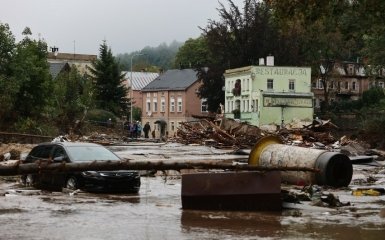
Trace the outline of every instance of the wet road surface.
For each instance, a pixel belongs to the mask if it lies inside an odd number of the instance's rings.
[[[57,192],[43,192],[35,190],[19,191],[20,186],[13,182],[1,182],[0,187],[4,194],[0,198],[0,239],[71,239],[78,240],[101,239],[262,239],[382,239],[385,235],[385,218],[381,217],[379,213],[380,205],[384,205],[385,200],[384,196],[359,198],[343,193],[339,196],[341,201],[357,201],[356,207],[344,207],[334,210],[323,209],[319,211],[295,210],[285,210],[279,213],[265,212],[239,212],[182,210],[180,193],[181,187],[180,179],[165,179],[161,177],[142,177],[142,186],[138,195],[93,194],[82,192],[76,194]],[[378,204],[367,203],[371,199]]]

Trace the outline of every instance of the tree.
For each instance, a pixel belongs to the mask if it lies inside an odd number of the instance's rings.
[[[210,55],[206,39],[202,36],[195,39],[190,38],[180,47],[175,57],[174,63],[174,67],[177,68],[181,67],[182,68],[191,68],[204,65],[212,61]]]
[[[110,111],[116,115],[121,116],[127,113],[129,101],[127,97],[127,88],[124,82],[124,76],[121,72],[119,64],[115,59],[112,54],[111,50],[106,44],[106,40],[100,45],[99,54],[99,58],[92,63],[91,73],[94,80],[95,86],[95,98],[97,107],[105,110]]]
[[[151,47],[147,46],[139,51],[145,55],[135,57],[135,61],[133,64],[133,71],[141,71],[143,68],[145,71],[152,72],[159,71],[159,69],[165,69],[163,70],[170,69],[173,65],[175,56],[179,48],[182,44],[178,42],[174,41],[170,44],[163,43],[156,47]],[[138,52],[137,51],[129,53],[121,54],[117,54],[117,59],[121,62],[122,70],[129,71],[131,70],[131,57]]]
[[[203,35],[207,44],[212,61],[204,66],[198,68],[200,78],[202,79],[203,83],[199,90],[199,97],[207,99],[208,107],[208,111],[216,111],[220,103],[224,104],[224,93],[222,89],[224,85],[223,74],[226,69],[241,67],[257,63],[259,58],[268,56],[270,54],[274,54],[279,60],[283,58],[285,51],[284,44],[280,42],[277,28],[273,21],[271,11],[268,5],[263,2],[255,0],[244,0],[244,7],[242,13],[232,0],[228,0],[229,6],[229,10],[220,2],[219,15],[220,21],[209,20],[208,24],[205,28],[201,28]]]
[[[15,46],[15,38],[10,30],[9,25],[7,24],[2,24],[0,21],[0,74],[4,74],[8,76],[11,74],[10,64],[15,51],[14,52]]]
[[[352,53],[357,53],[357,45],[354,39],[355,36],[347,34],[353,22],[349,15],[351,7],[348,0],[344,1],[326,1],[312,0],[304,2],[299,0],[285,1],[271,0],[269,3],[273,10],[275,18],[281,30],[281,34],[286,37],[290,36],[297,35],[299,56],[301,60],[298,64],[311,66],[314,78],[320,79],[324,87],[323,89],[326,108],[328,108],[329,104],[330,87],[332,83],[332,77],[335,63],[342,60],[353,58]]]
[[[54,102],[52,111],[54,114],[54,118],[60,132],[67,133],[76,126],[76,122],[81,122],[86,116],[88,109],[92,108],[93,104],[93,90],[91,81],[80,75],[80,74],[76,67],[72,66],[70,70],[61,72],[54,81]]]
[[[19,86],[16,80],[12,76],[11,62],[15,53],[15,39],[12,33],[9,28],[9,25],[0,23],[0,107],[0,127],[11,117],[11,113],[15,103],[16,99],[16,94],[18,90]]]
[[[24,39],[16,45],[16,53],[12,62],[12,70],[14,78],[18,82],[19,86],[16,99],[14,106],[14,110],[19,117],[26,117],[34,119],[37,119],[43,116],[46,108],[52,96],[52,80],[49,71],[49,66],[47,60],[47,47],[46,43],[40,40],[34,40],[30,39],[30,29],[28,27],[23,31],[24,35]]]

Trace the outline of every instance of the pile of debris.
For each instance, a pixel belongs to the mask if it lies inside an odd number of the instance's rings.
[[[255,126],[250,125],[246,123],[242,123],[231,119],[222,118],[219,122],[212,122],[205,119],[192,122],[182,122],[180,127],[178,127],[176,136],[173,140],[180,143],[187,144],[192,144],[209,145],[218,148],[227,148],[231,147],[242,148],[249,148],[253,147],[258,139],[271,133],[262,130]]]
[[[252,148],[261,137],[269,135],[276,135],[280,137],[285,144],[294,145],[305,147],[324,148],[328,145],[334,144],[338,141],[331,133],[331,129],[339,128],[328,120],[329,121],[322,121],[317,119],[308,125],[304,125],[300,128],[287,126],[287,127],[272,131],[265,130],[249,124],[231,119],[222,118],[216,122],[212,122],[205,119],[193,122],[182,122],[177,132],[177,137],[172,140],[185,144],[194,144],[211,145],[219,148],[224,147]]]

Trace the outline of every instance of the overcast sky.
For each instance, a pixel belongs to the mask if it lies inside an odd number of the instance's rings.
[[[54,46],[58,47],[60,52],[91,54],[98,54],[100,44],[105,39],[112,50],[113,54],[123,53],[141,50],[146,46],[156,47],[162,43],[170,43],[175,40],[179,42],[183,42],[190,38],[197,38],[201,33],[200,27],[206,27],[208,19],[219,20],[218,12],[219,4],[217,0],[0,0],[0,22],[9,24],[11,30],[18,42],[22,37],[21,33],[26,26],[30,27],[34,38],[43,38],[50,47]],[[243,0],[232,0],[242,9]],[[226,5],[228,0],[218,0]]]

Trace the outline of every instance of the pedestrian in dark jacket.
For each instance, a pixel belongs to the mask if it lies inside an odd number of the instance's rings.
[[[143,130],[145,138],[149,138],[149,133],[151,130],[151,128],[149,122],[146,122],[146,123],[143,128]]]

